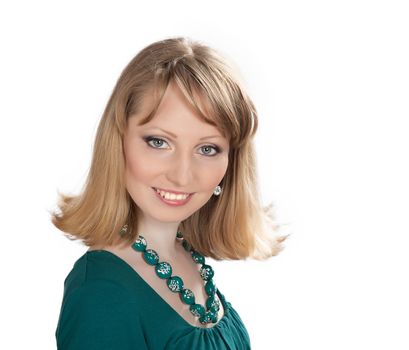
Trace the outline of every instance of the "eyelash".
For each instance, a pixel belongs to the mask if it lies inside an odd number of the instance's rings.
[[[161,149],[160,147],[156,147],[152,146],[149,142],[155,140],[159,140],[163,142],[167,142],[161,138],[150,136],[146,136],[148,137],[143,137],[144,141],[148,144],[149,147],[156,149]],[[215,145],[206,145],[201,147],[201,148],[205,147],[209,147],[214,149],[216,152],[216,153],[211,155],[207,154],[202,154],[208,157],[213,157],[220,153],[221,151],[220,147],[219,147]]]

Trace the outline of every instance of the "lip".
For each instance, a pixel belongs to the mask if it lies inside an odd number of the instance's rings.
[[[187,198],[184,200],[168,200],[164,198],[158,193],[156,189],[152,187],[153,190],[157,198],[163,202],[164,203],[171,206],[181,206],[186,204],[190,200],[194,193],[188,194]]]
[[[176,194],[186,194],[190,195],[194,193],[189,193],[177,191],[165,189],[152,187],[154,190],[158,189],[158,190],[171,193]]]

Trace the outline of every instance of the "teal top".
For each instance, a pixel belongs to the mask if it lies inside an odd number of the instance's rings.
[[[210,350],[236,349],[243,350],[250,349],[250,341],[248,333],[239,315],[218,289],[217,293],[224,307],[224,315],[212,328],[194,327],[180,315],[126,262],[115,254],[104,250],[88,251],[77,260],[64,282],[64,293],[58,323],[55,333],[58,350],[94,350],[109,350],[181,349]]]

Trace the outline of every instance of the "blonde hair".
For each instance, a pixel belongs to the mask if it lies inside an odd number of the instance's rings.
[[[194,249],[204,255],[217,260],[237,260],[249,257],[259,260],[267,259],[283,249],[281,244],[288,236],[274,235],[279,227],[274,220],[271,204],[264,208],[261,203],[257,180],[256,159],[252,140],[258,126],[258,118],[256,108],[230,67],[216,51],[201,43],[185,38],[170,38],[149,45],[137,54],[124,69],[119,78],[104,111],[97,130],[90,170],[81,193],[74,196],[61,194],[58,190],[60,213],[51,212],[52,223],[70,239],[80,239],[88,246],[111,246],[121,244],[132,244],[138,237],[137,207],[127,191],[124,178],[125,162],[123,150],[123,137],[129,117],[140,111],[142,102],[148,93],[156,97],[153,109],[141,123],[145,123],[152,119],[170,81],[174,81],[205,121],[215,125],[230,141],[229,165],[221,184],[223,191],[219,197],[214,196],[202,207],[181,223],[179,229]],[[118,234],[125,223],[129,226],[126,234]]]

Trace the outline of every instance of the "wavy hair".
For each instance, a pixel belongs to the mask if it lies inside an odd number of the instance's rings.
[[[213,196],[205,205],[180,223],[179,229],[194,249],[204,255],[217,260],[240,260],[248,258],[263,260],[279,253],[283,249],[282,242],[289,236],[277,235],[280,226],[275,221],[271,204],[264,208],[261,202],[258,184],[253,139],[258,126],[258,115],[255,107],[232,68],[215,50],[199,42],[187,38],[179,37],[155,42],[141,50],[128,64],[122,72],[105,108],[97,130],[90,169],[85,183],[79,195],[66,195],[58,192],[58,211],[51,212],[51,222],[71,240],[81,239],[86,246],[110,246],[132,244],[138,237],[137,207],[127,191],[124,178],[125,162],[123,147],[123,138],[128,118],[141,110],[142,103],[147,95],[154,96],[155,102],[151,111],[141,123],[146,123],[153,118],[169,82],[174,81],[187,99],[196,109],[203,120],[215,126],[229,139],[230,147],[228,168],[221,184],[223,191],[219,197]],[[118,234],[125,223],[128,227],[127,233]]]

